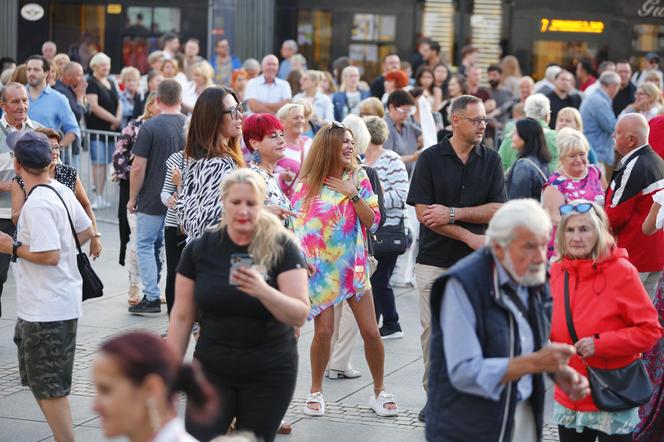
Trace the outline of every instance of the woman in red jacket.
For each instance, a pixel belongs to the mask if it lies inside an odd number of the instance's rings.
[[[600,206],[584,200],[576,200],[560,207],[561,218],[556,237],[557,260],[551,267],[551,290],[553,301],[551,341],[575,344],[578,353],[570,359],[570,365],[581,374],[588,376],[582,357],[592,367],[603,369],[622,368],[639,358],[642,352],[650,350],[663,333],[655,309],[640,281],[638,272],[627,259],[627,251],[617,247],[608,230],[607,217]],[[639,421],[638,408],[615,412],[599,411],[590,395],[579,401],[573,401],[556,386],[553,422],[559,425],[560,442],[587,441],[615,442],[631,441],[632,433]],[[564,274],[569,272],[569,294],[573,322],[580,341],[573,343],[568,331],[564,303]]]

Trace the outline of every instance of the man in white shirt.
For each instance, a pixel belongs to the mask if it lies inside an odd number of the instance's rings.
[[[12,212],[11,199],[11,189],[12,179],[16,176],[13,160],[10,155],[10,150],[5,141],[7,136],[12,132],[33,129],[43,126],[28,117],[29,101],[25,87],[19,83],[10,82],[5,87],[0,95],[0,108],[4,111],[0,121],[0,231],[13,237],[15,231],[15,227],[11,219]],[[10,255],[0,253],[0,297],[2,294],[3,286],[6,281],[10,260]],[[0,304],[0,317],[2,312]]]
[[[248,106],[248,112],[245,114],[262,113],[269,113],[274,115],[282,106],[290,102],[292,95],[291,89],[289,83],[277,77],[279,62],[275,55],[269,54],[263,58],[261,66],[263,73],[259,76],[251,79],[247,84],[245,96]]]
[[[50,178],[51,150],[48,140],[44,135],[31,131],[11,133],[7,138],[7,144],[13,151],[15,172],[23,179],[28,198],[21,211],[17,226],[17,240],[4,233],[0,233],[0,253],[11,254],[17,289],[17,318],[14,341],[18,349],[19,370],[22,384],[30,387],[57,441],[74,441],[72,417],[67,397],[70,393],[76,340],[77,320],[82,314],[82,279],[77,267],[76,248],[72,230],[76,231],[80,243],[84,243],[93,237],[92,223],[70,189]],[[65,205],[54,193],[61,195]]]

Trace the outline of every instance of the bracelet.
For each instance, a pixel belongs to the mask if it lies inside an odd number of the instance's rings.
[[[454,207],[450,207],[449,210],[449,224],[455,224],[455,209]]]

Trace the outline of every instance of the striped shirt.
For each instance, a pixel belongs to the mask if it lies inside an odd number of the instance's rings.
[[[396,225],[400,222],[401,218],[406,216],[405,205],[409,184],[409,180],[405,165],[398,154],[391,150],[384,149],[379,157],[374,164],[370,165],[377,173],[381,182],[383,189],[384,206],[386,213],[386,219],[384,225]]]
[[[163,204],[168,207],[168,201],[173,194],[178,192],[178,189],[172,179],[172,172],[174,168],[178,168],[183,176],[184,172],[184,166],[183,151],[177,151],[169,156],[165,163],[166,173],[164,182],[160,196]],[[178,221],[174,208],[168,208],[165,219],[165,227],[178,227]]]

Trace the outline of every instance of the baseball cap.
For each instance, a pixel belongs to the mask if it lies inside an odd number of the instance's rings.
[[[15,158],[22,166],[33,169],[42,169],[51,164],[52,160],[50,144],[46,136],[40,133],[32,131],[17,131],[9,134],[6,138],[6,144],[14,153]]]
[[[659,58],[660,58],[658,54],[654,52],[650,52],[645,55],[645,59],[650,61],[655,59],[659,60]]]

